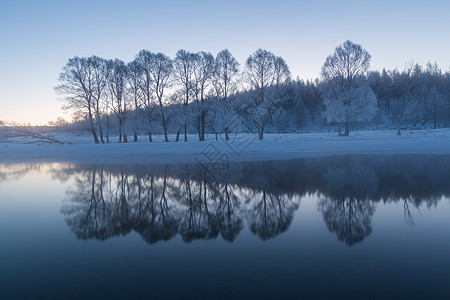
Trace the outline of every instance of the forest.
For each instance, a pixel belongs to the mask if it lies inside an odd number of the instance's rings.
[[[348,136],[350,130],[373,129],[396,129],[399,136],[402,129],[434,129],[450,126],[450,71],[442,71],[436,63],[428,62],[425,67],[409,60],[401,70],[370,70],[371,55],[360,45],[348,40],[337,47],[333,53],[325,59],[320,76],[314,80],[304,80],[292,77],[288,65],[284,59],[267,50],[259,49],[248,57],[243,67],[226,48],[215,56],[208,52],[193,53],[180,49],[173,59],[164,54],[141,50],[131,62],[126,63],[119,59],[109,60],[95,56],[70,58],[59,76],[59,85],[55,88],[64,109],[72,114],[73,120],[68,122],[61,118],[51,124],[89,132],[95,143],[124,142],[144,139],[152,143],[152,135],[164,135],[164,140],[168,142],[170,133],[175,141],[188,140],[188,134],[195,134],[201,142],[205,139],[205,134],[214,134],[228,140],[230,133],[257,133],[259,139],[263,139],[266,132],[277,133],[329,130],[336,130],[339,135]]]

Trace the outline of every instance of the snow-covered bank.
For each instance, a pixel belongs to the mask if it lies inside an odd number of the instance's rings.
[[[154,164],[188,163],[221,161],[225,160],[234,161],[251,161],[274,160],[349,154],[407,154],[411,153],[430,154],[450,154],[450,129],[439,129],[437,130],[404,131],[401,136],[397,136],[395,131],[367,131],[351,132],[350,137],[338,137],[335,132],[325,133],[279,134],[267,134],[262,141],[256,140],[256,135],[246,134],[232,135],[230,141],[226,142],[222,140],[216,141],[213,135],[209,135],[206,141],[202,142],[196,141],[194,135],[190,136],[190,142],[167,142],[157,141],[152,143],[144,142],[117,143],[94,145],[89,137],[79,138],[72,144],[41,144],[12,141],[0,143],[0,163],[23,162],[60,162],[140,164],[141,163]],[[57,137],[66,142],[72,140],[72,137]]]

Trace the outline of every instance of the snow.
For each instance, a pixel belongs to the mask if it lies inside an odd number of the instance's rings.
[[[275,160],[350,154],[450,154],[450,128],[430,130],[403,131],[401,136],[397,136],[395,131],[358,131],[350,132],[350,137],[339,137],[336,132],[324,132],[285,134],[266,134],[263,141],[257,140],[257,134],[230,134],[230,141],[224,141],[223,136],[217,142],[214,135],[206,135],[206,141],[199,142],[196,135],[189,135],[189,142],[163,142],[163,136],[154,136],[154,143],[147,143],[142,135],[139,142],[100,144],[94,145],[90,136],[79,136],[75,137],[68,134],[59,134],[57,138],[67,144],[62,145],[58,144],[32,143],[26,140],[9,140],[0,142],[0,163],[31,162],[67,162],[90,163],[137,164],[155,164],[196,163],[200,161],[225,158],[230,161],[252,161]],[[169,136],[170,141],[174,141],[174,136]]]

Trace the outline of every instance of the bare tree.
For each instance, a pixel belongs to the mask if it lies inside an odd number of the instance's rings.
[[[337,47],[332,55],[328,56],[322,68],[322,74],[325,84],[325,102],[326,108],[325,115],[329,121],[340,122],[345,122],[345,135],[349,136],[349,128],[350,122],[355,121],[371,120],[375,114],[377,107],[376,97],[365,79],[366,73],[370,66],[371,55],[359,45],[350,41],[346,41]],[[360,110],[365,108],[364,112]]]
[[[168,142],[167,127],[165,115],[164,110],[165,112],[164,94],[165,90],[171,85],[172,81],[172,77],[173,67],[172,60],[167,56],[161,53],[153,54],[152,52],[150,56],[152,66],[149,72],[151,85],[154,92],[156,96],[160,110],[161,119],[164,132],[165,142]]]
[[[213,76],[213,80],[214,92],[215,96],[218,101],[219,111],[225,111],[229,112],[232,108],[230,106],[230,96],[235,94],[238,89],[237,82],[237,78],[239,71],[239,64],[229,51],[227,48],[217,54],[215,61],[215,67]],[[228,137],[230,122],[229,118],[225,119],[229,122],[224,122],[225,138],[227,140],[229,140],[229,135]],[[217,112],[217,109],[214,111]]]
[[[181,49],[176,54],[174,61],[174,66],[175,70],[174,74],[178,82],[181,84],[184,96],[183,103],[184,132],[184,141],[187,142],[187,127],[188,107],[190,100],[190,94],[192,93],[194,76],[195,60],[195,55],[185,50]]]
[[[106,91],[110,69],[107,60],[96,56],[92,56],[88,58],[88,63],[91,67],[93,74],[93,89],[94,109],[96,117],[97,124],[99,129],[99,133],[101,142],[104,143],[104,138],[102,124],[101,120],[102,116],[105,112],[106,105]]]
[[[111,108],[114,113],[118,119],[119,123],[119,143],[123,142],[122,141],[122,134],[123,136],[123,141],[127,143],[127,136],[124,130],[126,118],[129,109],[128,106],[129,106],[127,97],[126,92],[126,87],[128,76],[128,69],[125,63],[120,60],[116,59],[113,61],[109,61],[111,72],[108,82],[108,86],[110,95],[110,102]]]
[[[127,92],[133,103],[134,112],[133,113],[133,125],[134,139],[133,137],[134,142],[138,142],[138,130],[139,126],[138,124],[140,120],[141,107],[142,95],[140,87],[141,74],[141,70],[136,60],[128,63],[127,66],[128,69]]]
[[[262,141],[265,127],[270,120],[273,114],[279,107],[278,102],[280,102],[279,87],[290,79],[290,74],[289,69],[285,61],[280,57],[275,56],[273,53],[266,50],[259,49],[246,60],[246,69],[245,78],[250,87],[255,92],[255,97],[254,101],[250,107],[249,111],[251,115],[258,132],[259,139]]]
[[[152,78],[151,74],[153,66],[152,53],[147,50],[141,50],[136,57],[135,61],[139,66],[141,76],[140,85],[140,90],[142,94],[142,103],[144,107],[147,114],[148,126],[148,134],[149,142],[152,142],[152,133],[151,129],[152,125],[152,115],[153,111],[152,98]]]
[[[208,90],[214,71],[214,57],[209,53],[203,52],[199,52],[194,55],[194,61],[195,65],[193,75],[193,91],[196,103],[197,103],[197,127],[200,141],[205,140],[205,128],[206,112],[205,103],[206,97]]]
[[[60,83],[55,89],[58,94],[64,98],[61,99],[65,102],[62,109],[72,111],[75,119],[79,119],[88,118],[89,122],[89,126],[88,130],[92,135],[96,144],[100,143],[99,142],[95,124],[96,113],[94,91],[95,87],[94,82],[94,73],[88,58],[73,57],[69,59],[58,79]]]

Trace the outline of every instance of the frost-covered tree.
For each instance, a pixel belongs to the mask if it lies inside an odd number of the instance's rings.
[[[187,137],[188,119],[187,117],[189,113],[188,108],[189,103],[191,99],[190,96],[191,96],[194,83],[194,72],[196,63],[195,62],[196,58],[194,54],[182,49],[180,49],[176,54],[174,61],[174,75],[179,84],[181,85],[183,94],[183,101],[182,110],[183,115],[182,117],[185,121],[183,125],[184,129],[184,141],[187,142]]]
[[[172,60],[167,56],[161,53],[156,53],[158,54],[151,53],[150,57],[152,66],[149,71],[151,85],[154,92],[155,98],[157,99],[164,133],[165,142],[168,142],[168,135],[165,112],[166,107],[165,94],[167,88],[169,88],[172,82],[172,77],[173,67]]]
[[[397,135],[401,135],[401,124],[406,121],[413,122],[414,119],[416,123],[421,116],[422,112],[420,109],[420,102],[424,91],[423,86],[423,76],[421,67],[417,64],[414,64],[412,61],[405,64],[405,66],[402,72],[395,70],[392,72],[392,76],[394,92],[394,97],[397,103],[392,105],[393,106],[392,110],[396,123]]]
[[[102,119],[103,115],[107,115],[107,88],[108,80],[110,73],[110,66],[106,59],[95,56],[88,57],[88,63],[90,66],[93,73],[92,81],[93,89],[94,109],[101,142],[105,143],[104,139],[104,135],[102,123]]]
[[[208,91],[214,71],[214,57],[209,53],[208,53],[202,51],[194,54],[194,65],[193,80],[193,84],[192,88],[195,101],[197,105],[196,120],[197,129],[199,136],[199,140],[201,141],[205,140],[205,131],[206,125],[205,121],[207,112],[205,102]]]
[[[214,100],[212,106],[212,111],[214,115],[214,126],[216,137],[218,132],[225,131],[225,139],[229,141],[229,133],[230,127],[236,118],[233,106],[233,100],[238,90],[238,82],[237,80],[239,72],[239,64],[232,54],[231,54],[227,48],[218,53],[215,59],[214,73],[213,74]]]
[[[111,71],[108,80],[108,86],[110,97],[109,105],[116,116],[118,120],[119,124],[119,143],[123,142],[122,141],[122,136],[124,142],[127,142],[127,137],[125,129],[124,131],[126,118],[129,108],[129,100],[130,100],[127,96],[126,90],[128,77],[128,69],[125,63],[118,59],[113,60],[115,61],[109,61]]]
[[[426,106],[429,112],[429,114],[433,123],[433,128],[436,129],[441,115],[441,112],[445,112],[447,104],[447,99],[445,95],[445,90],[443,82],[443,75],[441,70],[436,63],[432,64],[431,62],[427,62],[425,74],[426,74],[425,84],[426,82],[425,89],[426,89],[425,96]]]
[[[62,108],[72,112],[75,119],[81,120],[87,118],[89,124],[87,129],[92,135],[96,144],[100,143],[97,132],[96,121],[96,107],[94,70],[88,58],[73,57],[69,59],[58,79],[60,83],[55,89],[57,93],[61,96],[64,103]]]
[[[387,113],[391,113],[391,107],[393,84],[392,79],[390,75],[386,69],[383,69],[381,72],[377,71],[373,71],[369,72],[368,77],[368,81],[370,86],[376,95],[378,102],[378,108],[383,110]]]
[[[128,97],[130,97],[133,104],[134,111],[132,113],[132,127],[134,134],[134,142],[138,142],[138,134],[139,124],[141,120],[140,115],[141,117],[141,110],[142,94],[140,86],[141,74],[141,69],[138,62],[135,60],[128,63],[127,66],[128,69],[127,92]]]
[[[139,82],[140,92],[142,95],[142,104],[144,109],[147,116],[148,128],[148,134],[149,142],[152,142],[152,128],[153,102],[152,78],[151,74],[153,67],[153,57],[151,52],[147,50],[142,50],[136,55],[135,62],[139,65],[140,73],[141,77]]]
[[[345,135],[348,136],[349,132],[349,123],[369,121],[376,115],[377,107],[377,100],[375,94],[367,83],[362,79],[360,83],[347,90],[340,87],[339,82],[328,82],[326,88],[334,91],[331,93],[329,92],[325,94],[324,101],[325,109],[323,113],[328,122],[345,123]]]
[[[170,97],[171,104],[169,107],[168,113],[170,118],[173,119],[173,129],[176,130],[176,137],[175,141],[178,142],[180,134],[180,129],[184,127],[190,120],[189,112],[184,104],[185,98],[185,93],[181,90],[176,90]]]
[[[320,120],[322,107],[322,99],[321,95],[318,81],[308,80],[301,85],[301,91],[302,97],[301,95],[302,100],[305,105],[305,107],[309,113],[310,120],[313,124]]]
[[[245,78],[252,91],[254,96],[251,103],[247,108],[247,112],[250,116],[254,125],[257,129],[259,139],[262,141],[265,127],[270,120],[273,114],[275,114],[280,107],[279,103],[282,101],[281,86],[290,80],[290,75],[289,69],[283,58],[275,56],[272,52],[265,50],[259,49],[247,59],[246,64]]]
[[[448,122],[450,121],[450,70],[446,72],[443,78],[443,89],[447,99],[446,105],[447,109],[444,111],[446,111],[447,121]],[[448,124],[450,123],[446,123]]]
[[[322,68],[322,75],[324,83],[324,100],[325,108],[324,115],[329,122],[345,123],[345,135],[349,136],[349,127],[350,123],[368,121],[372,120],[377,110],[377,100],[365,77],[366,73],[369,68],[371,55],[359,45],[349,41],[347,41],[337,47],[332,55],[328,56]]]
[[[285,90],[286,100],[282,104],[283,108],[284,116],[273,121],[279,130],[284,130],[293,126],[292,129],[298,130],[302,130],[304,125],[307,112],[307,109],[303,101],[302,89],[304,88],[304,83],[298,79],[297,79],[284,86]]]

